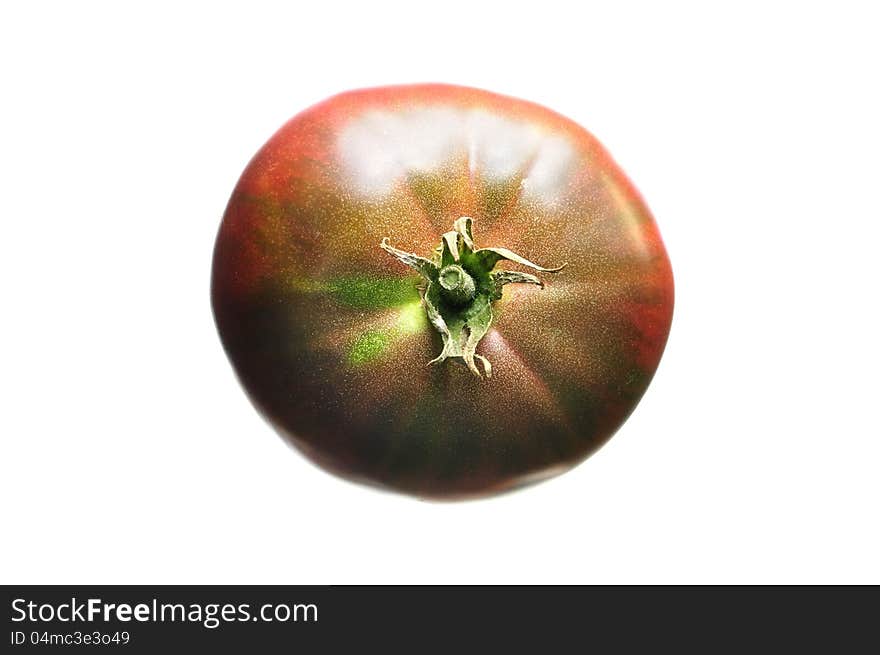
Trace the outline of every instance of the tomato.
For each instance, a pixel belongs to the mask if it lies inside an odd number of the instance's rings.
[[[538,105],[476,89],[434,84],[358,90],[337,95],[299,114],[282,127],[251,160],[232,194],[215,244],[211,301],[223,345],[252,401],[278,431],[320,465],[351,479],[427,497],[463,497],[495,492],[557,474],[586,458],[616,431],[641,398],[658,365],[670,327],[673,303],[672,271],[658,229],[641,197],[596,139],[573,121]]]

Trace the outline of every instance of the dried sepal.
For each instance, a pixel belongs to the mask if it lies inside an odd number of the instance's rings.
[[[388,237],[384,237],[380,243],[380,247],[397,258],[398,260],[416,270],[421,276],[430,281],[436,280],[439,270],[436,264],[430,260],[419,256],[414,253],[409,253],[393,247],[389,243]]]

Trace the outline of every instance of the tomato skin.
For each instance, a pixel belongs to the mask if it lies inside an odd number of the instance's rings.
[[[427,497],[462,497],[494,492],[553,475],[585,459],[614,433],[639,401],[658,365],[670,327],[673,305],[673,274],[656,224],[638,193],[594,137],[572,121],[538,105],[476,89],[434,84],[359,90],[335,96],[299,114],[280,129],[249,163],[230,199],[215,245],[212,285],[212,307],[224,347],[252,401],[278,431],[319,464],[349,478]],[[543,266],[569,265],[562,272],[540,276],[546,287],[509,284],[493,307],[492,326],[476,350],[492,362],[493,378],[481,379],[451,360],[427,366],[442,348],[440,336],[427,319],[419,293],[419,276],[378,247],[384,236],[402,250],[428,256],[460,216],[472,216],[474,239],[480,246],[506,247]]]

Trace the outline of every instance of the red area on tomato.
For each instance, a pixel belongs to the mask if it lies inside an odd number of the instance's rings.
[[[349,478],[423,496],[461,497],[498,491],[555,474],[585,459],[613,434],[637,404],[656,370],[668,335],[673,307],[673,274],[656,224],[638,193],[595,138],[576,123],[539,105],[479,90],[445,85],[416,85],[354,91],[335,96],[299,114],[280,129],[249,163],[232,195],[216,241],[211,298],[223,345],[253,402],[278,431],[319,464]]]

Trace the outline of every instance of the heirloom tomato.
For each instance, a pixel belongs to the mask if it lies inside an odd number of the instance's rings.
[[[252,401],[280,433],[317,463],[348,478],[428,497],[464,497],[497,491],[546,477],[573,466],[604,444],[634,408],[655,372],[669,332],[673,303],[673,274],[655,222],[638,193],[595,138],[574,122],[536,104],[475,89],[433,84],[368,89],[344,93],[307,109],[284,125],[250,161],[231,197],[215,245],[211,298],[223,345]]]

